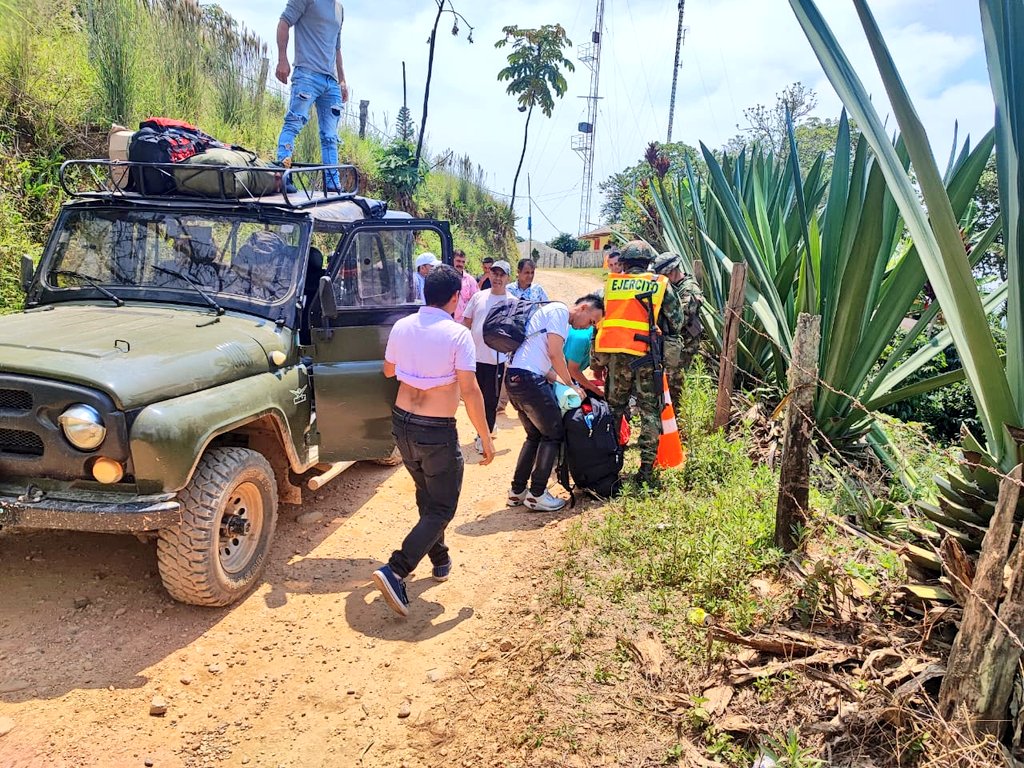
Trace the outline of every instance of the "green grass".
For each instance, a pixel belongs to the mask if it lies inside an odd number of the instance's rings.
[[[779,562],[782,553],[773,545],[774,519],[778,479],[772,471],[750,461],[745,440],[728,441],[721,432],[709,432],[714,410],[714,386],[698,362],[687,380],[680,409],[680,422],[689,434],[689,457],[685,468],[662,473],[664,488],[658,493],[630,492],[612,506],[600,521],[568,544],[571,552],[591,551],[603,561],[598,591],[613,602],[642,605],[661,618],[670,634],[685,633],[693,608],[713,616],[717,623],[747,629],[762,611],[748,583],[752,577]],[[563,586],[560,591],[578,603],[577,585]]]

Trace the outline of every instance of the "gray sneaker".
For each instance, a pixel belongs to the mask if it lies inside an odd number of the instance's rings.
[[[552,512],[560,510],[565,507],[567,502],[560,498],[553,496],[550,492],[546,491],[540,496],[534,496],[528,493],[523,503],[530,511],[544,512]]]
[[[516,507],[522,505],[528,494],[526,489],[518,493],[510,489],[507,498],[507,507]]]

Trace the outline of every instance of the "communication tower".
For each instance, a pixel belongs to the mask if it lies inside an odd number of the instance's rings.
[[[668,122],[667,139],[666,143],[672,143],[672,133],[678,75],[681,63],[680,59],[682,46],[685,41],[685,37],[687,29],[683,23],[684,18],[685,0],[678,0],[678,20],[674,67],[673,71]]]
[[[592,194],[595,132],[599,94],[600,61],[603,30],[604,0],[598,0],[595,23],[590,42],[579,47],[579,60],[591,70],[591,78],[589,95],[584,97],[587,101],[587,120],[578,124],[579,134],[572,137],[571,148],[583,158],[584,166],[578,236],[590,230],[590,217]]]

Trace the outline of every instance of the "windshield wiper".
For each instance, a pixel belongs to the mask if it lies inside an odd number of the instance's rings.
[[[112,300],[116,306],[120,307],[125,305],[124,300],[102,285],[94,278],[88,275],[72,270],[59,270],[53,273],[55,276],[61,276],[77,278],[85,281],[95,288],[106,297]]]
[[[225,310],[203,289],[199,283],[184,273],[157,265],[152,265],[152,268],[160,272],[179,278],[188,284],[215,310],[218,317],[225,314]]]

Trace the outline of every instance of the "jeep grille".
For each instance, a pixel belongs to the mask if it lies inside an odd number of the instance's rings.
[[[19,430],[0,429],[0,454],[4,453],[25,456],[42,456],[44,452],[44,445],[42,439],[35,433]]]
[[[31,394],[27,391],[12,389],[0,389],[0,410],[26,411],[31,410],[33,403]]]

